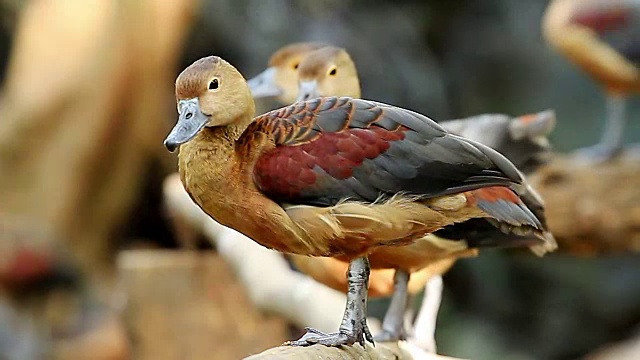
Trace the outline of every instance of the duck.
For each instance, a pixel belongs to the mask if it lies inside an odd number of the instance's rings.
[[[327,44],[320,42],[299,42],[289,44],[281,48],[272,54],[268,62],[268,67],[257,75],[247,81],[254,99],[265,98],[274,98],[283,104],[289,104],[294,103],[298,92],[297,77],[297,71],[300,63],[307,54],[322,47],[327,46]]]
[[[542,24],[543,36],[547,43],[568,60],[582,70],[603,88],[606,99],[606,119],[600,142],[595,145],[580,149],[577,153],[597,162],[611,160],[623,149],[626,120],[626,99],[640,90],[640,68],[637,64],[640,60],[640,29],[639,24],[640,2],[631,0],[552,0],[543,14]]]
[[[431,284],[442,282],[441,276],[452,267],[456,259],[478,256],[478,249],[461,246],[462,233],[448,232],[456,238],[454,243],[436,234],[427,234],[429,240],[402,247],[374,250],[369,258],[373,270],[370,276],[370,293],[372,297],[392,296],[391,305],[383,321],[383,331],[375,339],[382,341],[392,341],[406,339],[408,331],[404,327],[404,313],[407,307],[407,298],[416,294],[424,288],[438,288]],[[546,135],[555,127],[555,113],[549,109],[538,113],[528,114],[513,118],[504,114],[488,114],[441,122],[442,126],[452,133],[478,141],[503,153],[520,169],[531,171],[550,159],[550,145]],[[360,98],[361,89],[355,64],[348,52],[343,48],[328,45],[318,49],[310,50],[298,65],[298,102],[322,96],[344,96]],[[348,264],[338,259],[289,255],[297,268],[317,281],[340,291],[348,289],[345,274]],[[493,226],[485,229],[503,244],[511,244],[501,231]],[[423,301],[423,306],[439,306],[439,301]],[[435,341],[431,341],[428,351],[435,352]],[[440,299],[441,294],[425,293],[432,298]],[[290,77],[280,77],[281,81],[291,81],[293,72]],[[441,244],[440,248],[432,248],[434,243]],[[472,227],[464,231],[475,231]]]
[[[475,219],[493,224],[505,232],[532,235],[522,244],[537,253],[548,252],[555,244],[547,231],[538,198],[519,170],[507,159],[495,150],[471,140],[450,134],[431,119],[413,111],[378,102],[347,97],[322,97],[292,104],[255,117],[255,104],[245,78],[234,66],[217,56],[208,56],[194,62],[179,74],[175,82],[178,120],[163,142],[168,151],[178,151],[178,168],[182,184],[193,201],[214,220],[247,236],[262,246],[282,252],[308,256],[335,257],[349,263],[347,302],[338,332],[324,333],[311,328],[298,340],[287,342],[293,346],[325,345],[334,346],[374,343],[366,321],[370,253],[374,250],[414,244],[428,234],[451,225]]]

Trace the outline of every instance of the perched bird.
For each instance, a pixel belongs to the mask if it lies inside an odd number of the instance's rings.
[[[253,118],[255,106],[246,82],[241,74],[230,64],[215,55],[196,61],[182,72],[176,80],[176,94],[179,118],[163,144],[172,152],[180,147],[178,158],[181,181],[194,202],[215,220],[242,233],[265,247],[299,255],[336,257],[349,262],[347,304],[339,332],[327,334],[311,329],[298,341],[291,341],[291,345],[321,344],[335,346],[373,340],[366,324],[367,283],[370,269],[369,255],[374,249],[416,244],[416,248],[439,249],[439,244],[418,244],[427,234],[454,224],[477,220],[481,228],[492,226],[523,236],[524,240],[516,245],[528,246],[539,254],[554,248],[555,243],[546,230],[539,200],[512,163],[496,151],[473,141],[450,134],[429,118],[408,110],[376,102],[344,97],[325,97],[297,103]],[[484,246],[501,240],[480,238],[479,242],[470,246]],[[426,257],[424,253],[414,257],[421,262]]]
[[[407,304],[407,293],[414,294],[422,289],[428,280],[439,281],[438,277],[449,269],[458,258],[477,255],[477,250],[459,246],[460,242],[455,242],[456,246],[447,248],[447,239],[436,234],[426,235],[431,239],[420,244],[444,243],[442,249],[430,249],[425,247],[409,246],[374,250],[369,257],[374,270],[370,277],[370,291],[373,296],[384,296],[395,295],[383,323],[383,333],[376,337],[381,340],[398,340],[407,336],[402,321]],[[534,114],[529,114],[514,119],[503,114],[486,114],[465,119],[446,121],[440,124],[449,132],[466,137],[498,150],[522,170],[531,171],[550,158],[550,146],[546,136],[555,125],[555,115],[551,110]],[[324,96],[345,96],[359,98],[361,89],[355,64],[345,49],[332,46],[325,46],[308,52],[299,64],[298,73],[299,88],[298,101]],[[348,264],[335,258],[324,258],[290,255],[297,268],[324,284],[338,290],[345,290],[348,284],[344,275]],[[505,238],[504,233],[492,226],[487,230],[497,238]],[[424,301],[423,306],[439,305],[439,301]],[[405,273],[395,275],[393,269],[400,269],[404,272],[412,272],[411,276]],[[479,236],[480,232],[469,232],[470,236]],[[425,294],[439,298],[441,294]],[[512,242],[506,240],[501,242],[507,245]],[[435,351],[435,344],[429,350]],[[280,81],[288,79],[280,76]],[[461,238],[458,232],[456,240]],[[410,256],[416,258],[409,261]]]
[[[627,96],[640,90],[640,69],[638,65],[640,58],[640,1],[634,0],[553,0],[545,12],[542,26],[545,39],[563,55],[593,78],[604,88],[607,98],[607,110],[606,125],[599,144],[580,151],[598,160],[606,160],[617,154],[623,148],[623,138],[626,119],[625,104]]]

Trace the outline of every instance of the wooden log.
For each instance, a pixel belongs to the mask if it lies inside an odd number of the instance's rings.
[[[345,346],[339,348],[316,345],[309,347],[294,347],[282,346],[270,349],[256,355],[245,358],[245,360],[285,360],[289,359],[314,360],[332,360],[336,359],[349,360],[386,360],[390,359],[397,360],[453,360],[457,358],[443,356],[435,354],[429,354],[407,342],[401,342],[397,343],[379,343],[374,347],[368,344],[364,347],[357,344],[349,347]]]
[[[288,338],[285,322],[278,318],[261,313],[252,305],[246,292],[229,267],[220,257],[213,253],[184,252],[164,250],[136,250],[123,252],[118,258],[119,280],[128,297],[124,314],[132,339],[132,351],[135,359],[237,359],[282,343]]]
[[[632,251],[640,251],[640,157],[631,153],[627,153],[612,161],[600,164],[591,164],[580,160],[575,156],[558,156],[552,162],[535,173],[530,179],[533,185],[540,193],[544,199],[549,226],[559,245],[558,252],[586,256],[610,254]]]

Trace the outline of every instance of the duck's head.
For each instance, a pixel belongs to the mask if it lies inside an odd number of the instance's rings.
[[[309,53],[300,64],[298,75],[298,96],[296,101],[303,101],[312,98],[324,96],[344,96],[360,98],[360,86],[357,71],[354,63],[345,49],[331,46],[327,46]]]
[[[245,80],[235,67],[217,56],[210,56],[198,60],[184,70],[177,78],[175,91],[179,116],[177,123],[166,138],[164,143],[168,150],[173,152],[179,145],[187,142],[193,138],[205,127],[219,127],[229,125],[253,115],[254,105],[249,89]]]
[[[297,77],[299,65],[304,58],[311,52],[328,45],[327,44],[312,42],[302,42],[288,45],[280,49],[273,54],[269,61],[269,67],[261,73],[248,81],[248,84],[254,98],[275,97],[280,101],[286,104],[292,103],[296,98],[298,91]]]

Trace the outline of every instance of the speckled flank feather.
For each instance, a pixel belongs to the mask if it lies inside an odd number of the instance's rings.
[[[407,244],[424,235],[450,223],[453,216],[458,221],[463,221],[473,217],[486,216],[481,210],[469,206],[464,197],[453,195],[435,199],[421,200],[415,197],[397,195],[387,200],[380,200],[373,203],[365,203],[353,201],[342,201],[333,206],[325,207],[319,207],[303,205],[285,205],[286,212],[297,225],[312,238],[321,239],[345,239],[344,242],[336,242],[331,245],[343,248],[348,248],[352,251],[362,251],[371,246]],[[306,246],[314,248],[319,245],[315,243],[310,243]],[[336,251],[328,247],[329,252]]]

